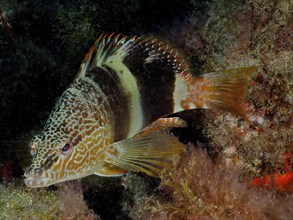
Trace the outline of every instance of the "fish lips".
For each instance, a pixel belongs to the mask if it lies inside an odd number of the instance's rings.
[[[36,188],[48,186],[52,184],[52,181],[48,178],[43,176],[35,175],[30,175],[26,177],[24,181],[27,186],[31,188]]]

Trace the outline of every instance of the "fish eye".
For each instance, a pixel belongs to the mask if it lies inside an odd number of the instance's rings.
[[[71,145],[68,143],[66,143],[61,150],[62,152],[66,152],[70,150],[71,149]]]
[[[70,153],[71,152],[73,148],[73,144],[69,141],[65,142],[64,142],[60,145],[59,150],[60,148],[60,152],[62,155],[66,155]]]

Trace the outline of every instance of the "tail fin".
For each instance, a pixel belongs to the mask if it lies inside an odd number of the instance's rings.
[[[257,69],[257,67],[252,66],[248,67],[221,71],[213,73],[205,74],[197,78],[195,78],[190,75],[187,77],[193,77],[191,78],[183,80],[187,83],[188,97],[185,101],[189,109],[192,104],[197,108],[202,108],[217,109],[227,111],[240,116],[244,119],[248,121],[245,110],[245,101],[247,89],[251,73],[255,72]]]

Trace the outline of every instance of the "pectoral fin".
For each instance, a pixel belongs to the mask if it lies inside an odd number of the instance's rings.
[[[168,167],[171,163],[171,159],[173,155],[181,153],[183,149],[184,145],[177,140],[176,138],[166,134],[149,134],[135,137],[115,143],[111,146],[107,152],[106,159],[105,161],[116,166],[120,167],[121,169],[136,172],[143,172],[151,176],[157,176],[163,168]]]

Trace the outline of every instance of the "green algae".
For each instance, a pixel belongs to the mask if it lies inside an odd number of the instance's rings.
[[[49,220],[57,218],[63,207],[63,205],[58,198],[55,192],[51,192],[45,189],[37,190],[27,188],[24,184],[13,183],[5,185],[0,184],[0,195],[1,193],[0,202],[0,219],[40,219],[40,218]]]
[[[25,220],[38,219],[50,220],[57,219],[79,219],[96,220],[101,219],[91,210],[89,210],[83,198],[81,187],[79,182],[71,182],[67,184],[60,185],[59,188],[47,188],[33,189],[29,188],[22,183],[23,182],[16,181],[12,183],[0,184],[0,219],[21,219]]]

